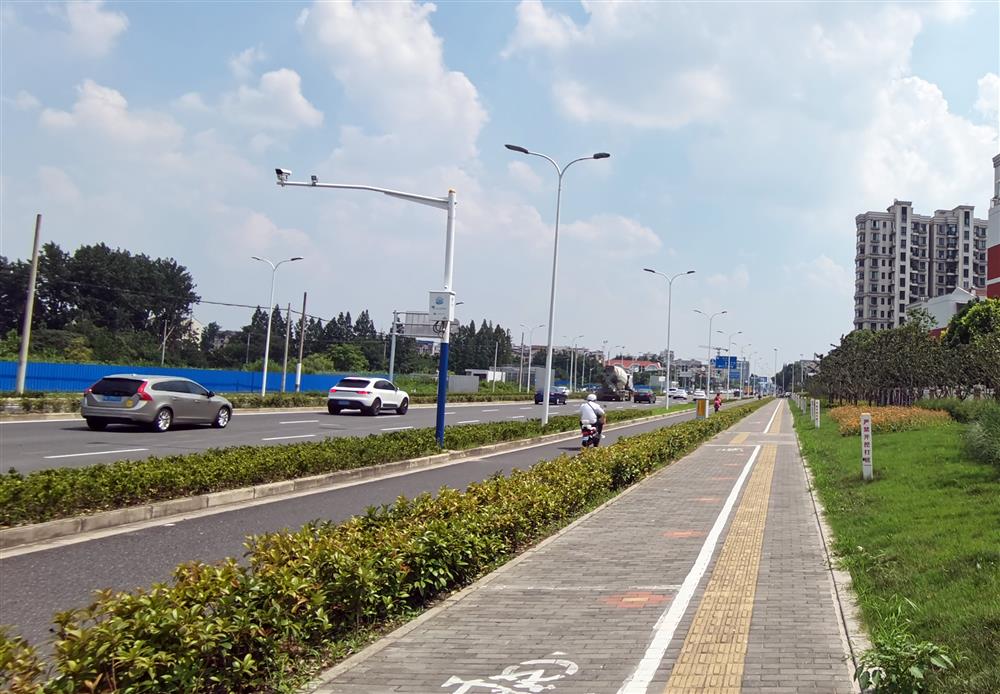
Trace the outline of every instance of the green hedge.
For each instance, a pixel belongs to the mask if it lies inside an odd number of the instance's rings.
[[[761,401],[722,412],[711,419],[690,421],[618,441],[615,445],[538,463],[530,469],[472,484],[465,492],[444,488],[435,496],[425,494],[369,511],[340,524],[314,523],[299,529],[248,538],[245,564],[229,559],[214,565],[195,563],[178,566],[172,581],[130,593],[101,592],[90,607],[58,614],[52,671],[41,689],[34,689],[36,662],[29,646],[0,632],[0,653],[14,653],[0,672],[0,685],[21,677],[21,691],[73,692],[272,692],[292,674],[308,670],[359,632],[409,616],[443,593],[466,585],[565,523],[660,467],[680,457],[768,401]]]
[[[25,475],[12,471],[0,478],[0,527],[39,522],[65,517],[309,476],[336,471],[353,469],[440,453],[432,429],[424,428],[357,437],[341,437],[277,446],[239,446],[187,454],[148,458],[136,461],[127,460],[78,468],[60,468],[38,471]],[[446,427],[445,449],[457,450],[574,429],[579,426],[578,416],[563,415],[552,418],[544,428],[538,420],[496,422]],[[613,411],[609,413],[608,421],[617,422],[665,412],[666,408]]]

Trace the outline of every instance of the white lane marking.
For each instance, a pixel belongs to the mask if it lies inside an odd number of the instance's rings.
[[[457,422],[457,424],[466,424],[477,423],[481,420],[476,419],[474,420],[466,420]]]
[[[315,437],[317,434],[306,434],[302,435],[286,436],[270,437],[260,439],[263,441],[270,441],[279,440],[294,439]]]
[[[290,424],[311,423],[318,423],[319,420],[292,420],[290,421],[280,421],[279,424]]]
[[[512,416],[509,418],[514,419],[522,419],[526,417],[523,415],[518,415],[516,416]]]
[[[86,452],[82,453],[67,454],[44,456],[43,459],[56,459],[86,456],[109,454],[127,453],[132,452],[148,451],[148,448],[133,448],[131,449],[124,449],[101,451]]]
[[[380,430],[385,431],[396,431],[412,429],[415,427],[411,426],[400,426],[402,427],[397,427],[383,428]]]
[[[481,411],[484,412],[496,412],[500,410],[498,409],[485,409]]]
[[[761,447],[757,445],[741,472],[704,543],[692,568],[683,582],[679,591],[667,610],[663,612],[654,627],[652,640],[635,670],[624,682],[617,694],[645,694],[648,686],[655,674],[678,626],[712,558],[716,546],[741,489],[757,457]]]
[[[448,412],[450,411],[445,411],[444,413],[445,415],[449,415],[454,414],[454,411]]]
[[[776,408],[769,421],[765,428],[764,433],[769,433],[772,424],[778,413],[780,406],[781,402],[779,401]]]
[[[530,410],[534,408],[530,407],[521,407],[518,409],[523,410]]]

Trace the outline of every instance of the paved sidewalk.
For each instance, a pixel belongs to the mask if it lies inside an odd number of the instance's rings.
[[[638,694],[642,692],[852,692],[850,660],[835,592],[785,400],[762,408],[683,459],[671,465],[380,642],[324,674],[310,690],[318,694],[374,694],[385,692]]]

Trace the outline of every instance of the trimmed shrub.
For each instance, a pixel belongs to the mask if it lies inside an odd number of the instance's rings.
[[[361,630],[409,615],[443,593],[464,586],[545,535],[630,484],[685,453],[764,404],[767,400],[724,411],[710,419],[690,421],[622,440],[612,446],[541,462],[526,470],[472,484],[465,492],[444,488],[435,496],[425,494],[378,508],[339,524],[313,523],[293,532],[285,531],[248,538],[245,565],[230,559],[211,566],[194,562],[177,567],[172,582],[129,593],[101,592],[91,606],[58,614],[52,677],[44,683],[45,692],[249,692],[270,691],[281,677]],[[0,633],[0,654],[11,649],[12,640]],[[0,683],[10,678],[14,669],[0,671]],[[38,681],[28,667],[26,687]]]

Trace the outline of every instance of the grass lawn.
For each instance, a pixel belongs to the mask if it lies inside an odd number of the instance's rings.
[[[819,430],[792,405],[802,450],[814,475],[818,493],[826,509],[835,538],[833,547],[844,568],[850,571],[868,632],[876,637],[908,621],[908,629],[918,641],[930,641],[960,657],[954,669],[928,679],[928,692],[1000,693],[1000,469],[971,461],[964,452],[962,436],[967,426],[952,422],[914,431],[873,435],[874,482],[861,481],[859,436],[840,436],[835,422],[824,416]]]

